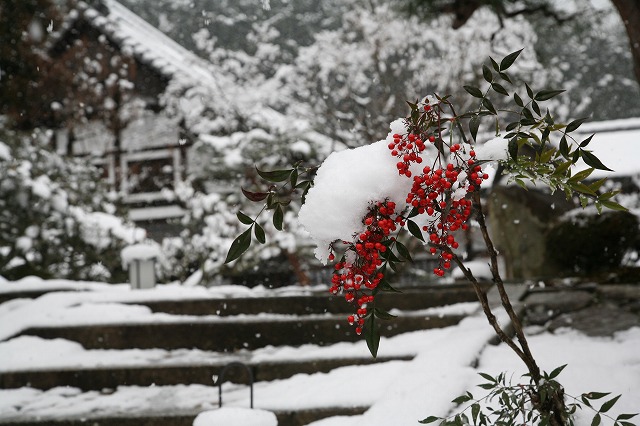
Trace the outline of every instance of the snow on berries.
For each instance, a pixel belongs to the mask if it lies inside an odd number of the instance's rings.
[[[335,262],[330,291],[336,295],[342,295],[353,307],[353,313],[347,317],[347,322],[355,327],[356,333],[361,334],[367,316],[371,315],[378,287],[383,280],[388,260],[388,251],[399,250],[397,237],[408,228],[408,223],[417,224],[428,253],[439,259],[433,273],[442,278],[456,260],[454,253],[460,246],[456,233],[467,229],[472,213],[472,194],[490,177],[484,171],[473,147],[467,142],[454,142],[443,134],[453,122],[443,116],[443,107],[434,99],[426,99],[414,109],[408,118],[391,123],[391,131],[386,140],[354,149],[334,153],[319,167],[314,186],[309,192],[300,213],[300,221],[317,243],[316,256],[322,261]],[[415,228],[410,234],[416,237]]]

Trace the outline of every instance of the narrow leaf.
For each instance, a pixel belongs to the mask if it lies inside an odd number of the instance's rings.
[[[616,403],[621,396],[622,395],[619,395],[615,397],[608,401],[603,404],[599,411],[602,413],[604,413],[610,410]]]
[[[396,247],[399,255],[406,259],[410,261],[412,261],[412,259],[409,251],[406,246],[398,241],[396,241]]]
[[[482,67],[483,78],[488,82],[491,83],[493,79],[493,76],[491,71],[488,66],[484,65]]]
[[[375,358],[377,357],[378,347],[379,349],[380,336],[379,331],[374,319],[375,317],[374,315],[370,315],[367,319],[365,323],[365,339],[369,350],[372,356]]]
[[[611,171],[613,170],[607,167],[593,154],[589,151],[584,150],[580,148],[580,155],[586,164],[594,168],[601,170]]]
[[[601,424],[601,417],[599,413],[595,415],[591,423],[591,426],[597,426]]]
[[[252,228],[249,228],[237,237],[232,243],[226,258],[225,260],[225,264],[237,259],[250,247],[251,241],[251,234]]]
[[[396,315],[393,315],[386,311],[376,307],[375,309],[374,307],[374,314],[377,318],[385,320],[390,320],[397,317]]]
[[[488,98],[484,98],[483,100],[482,98],[482,104],[486,109],[492,113],[492,114],[497,115],[497,113],[493,105],[489,99]]]
[[[595,134],[593,134],[586,139],[582,141],[579,145],[582,148],[586,147],[591,141]]]
[[[497,83],[493,83],[491,86],[494,91],[505,96],[509,96],[509,94],[507,90],[501,85]]]
[[[520,107],[524,107],[524,103],[521,97],[516,93],[514,93],[514,100],[517,106],[518,105]]]
[[[566,90],[542,90],[535,95],[534,99],[537,101],[545,101],[550,99],[564,92]]]
[[[281,205],[277,205],[274,211],[273,220],[274,227],[279,231],[283,231],[283,225],[284,213]]]
[[[474,86],[466,85],[463,86],[463,87],[467,92],[473,96],[478,98],[482,98],[484,96],[483,95],[480,89]]]
[[[565,130],[568,133],[572,132],[579,128],[581,124],[587,120],[588,120],[588,116],[583,118],[577,119],[573,121],[568,124]]]
[[[435,416],[430,416],[418,422],[421,424],[428,424],[433,423],[439,420],[440,420],[440,418]]]
[[[260,177],[268,181],[273,182],[282,182],[288,179],[293,170],[293,169],[284,170],[262,171],[256,167],[256,170]]]
[[[263,227],[256,222],[255,225],[254,230],[254,234],[259,243],[264,244],[266,241],[265,231],[264,231]]]
[[[418,225],[414,222],[410,220],[407,220],[407,226],[408,230],[414,237],[420,239],[418,240],[424,241],[424,238],[420,229]]]
[[[471,136],[474,141],[477,141],[477,135],[479,127],[480,122],[480,118],[477,116],[475,116],[470,119],[469,124],[469,128]]]
[[[618,211],[627,211],[629,210],[625,207],[615,202],[607,200],[602,200],[598,202],[603,206],[611,210]]]
[[[504,71],[510,67],[515,61],[522,51],[524,49],[519,50],[511,53],[502,59],[500,63],[500,71]]]
[[[568,364],[561,365],[563,366],[558,367],[551,372],[549,376],[549,379],[553,379],[559,375],[565,368],[567,365]]]
[[[240,211],[238,211],[236,215],[239,221],[244,224],[247,225],[251,225],[254,221],[254,220],[242,212]]]

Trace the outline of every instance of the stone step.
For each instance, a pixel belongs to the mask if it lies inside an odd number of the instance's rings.
[[[212,376],[219,375],[221,371],[231,360],[226,360],[205,365],[126,366],[110,366],[87,368],[75,368],[40,370],[14,371],[0,373],[0,389],[27,387],[45,390],[60,386],[70,386],[84,391],[114,389],[120,386],[162,386],[184,384],[200,384],[209,386],[213,385]],[[273,362],[245,362],[251,370],[255,382],[285,379],[297,374],[326,373],[336,368],[353,365],[365,365],[396,360],[411,360],[413,355],[384,357],[374,358],[370,356],[333,359],[287,360]],[[230,369],[225,374],[225,382],[248,383],[247,373],[240,369]]]
[[[326,292],[320,292],[307,295],[300,295],[265,297],[242,297],[181,300],[145,301],[131,302],[140,305],[148,306],[153,312],[159,312],[177,315],[214,315],[223,316],[265,313],[280,314],[303,315],[327,313],[347,313],[353,309],[352,305],[346,303],[341,296],[333,296]],[[413,311],[465,302],[472,302],[477,300],[472,287],[466,284],[450,284],[446,285],[431,286],[424,288],[409,288],[401,289],[401,293],[384,293],[379,295],[377,303],[380,308],[388,310],[393,308],[404,311]]]
[[[267,346],[297,346],[310,343],[322,346],[343,341],[353,342],[362,339],[347,322],[344,315],[324,315],[322,316],[292,317],[260,316],[226,320],[205,318],[198,321],[186,321],[97,325],[86,325],[59,327],[40,327],[28,329],[19,334],[36,336],[46,339],[54,339],[59,338],[79,342],[86,349],[146,349],[157,348],[164,349],[195,348],[203,350],[219,352],[231,352],[244,349],[251,350]],[[407,313],[388,321],[381,321],[380,334],[387,337],[411,331],[439,328],[456,324],[466,315],[438,315],[430,316],[418,313]]]
[[[0,425],[5,426],[123,426],[192,426],[194,420],[198,413],[162,414],[149,413],[145,415],[132,415],[128,417],[119,416],[107,417],[95,417],[89,416],[71,419],[37,418],[30,419],[26,418],[4,420],[0,418]],[[369,407],[324,407],[318,408],[303,409],[294,411],[274,411],[278,420],[278,426],[302,426],[324,418],[336,416],[350,416],[364,413]]]

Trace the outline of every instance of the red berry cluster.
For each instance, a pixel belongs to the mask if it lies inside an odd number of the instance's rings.
[[[347,247],[346,253],[340,262],[336,263],[330,292],[334,294],[344,293],[345,301],[357,304],[357,310],[355,314],[348,317],[348,322],[356,327],[355,332],[361,335],[363,324],[368,313],[367,305],[373,302],[374,296],[370,294],[365,294],[365,290],[372,290],[376,288],[385,275],[377,269],[383,264],[383,255],[388,249],[389,235],[397,229],[396,221],[400,218],[395,213],[396,205],[390,201],[384,201],[373,205],[363,220],[365,227],[364,231],[357,235],[354,242],[343,242]],[[335,257],[332,252],[329,256],[330,261],[334,261]]]
[[[413,175],[413,185],[406,199],[407,205],[416,209],[419,216],[426,213],[429,217],[422,230],[429,234],[430,252],[439,256],[439,265],[433,271],[436,276],[444,276],[446,270],[450,268],[454,256],[451,251],[458,248],[459,244],[452,233],[460,229],[466,230],[471,211],[471,201],[466,198],[467,194],[475,191],[488,176],[477,163],[474,151],[469,148],[468,152],[458,143],[449,145],[449,155],[443,159],[443,154],[438,155],[431,166],[425,166],[420,174]],[[392,156],[402,159],[396,164],[400,175],[411,177],[413,173],[409,170],[412,163],[420,164],[424,160],[421,156],[425,146],[423,140],[435,142],[436,137],[427,130],[415,129],[404,135],[394,134],[392,143],[388,145]],[[440,123],[440,110],[424,104],[424,116],[420,119],[424,122]]]

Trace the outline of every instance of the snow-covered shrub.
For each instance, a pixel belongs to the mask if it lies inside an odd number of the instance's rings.
[[[115,215],[116,208],[102,184],[98,170],[83,160],[63,157],[46,148],[46,135],[36,133],[26,136],[5,132],[0,140],[0,270],[3,276],[13,280],[29,275],[34,275],[46,278],[62,278],[88,280],[124,281],[126,276],[120,264],[119,252],[127,244],[144,238],[144,231],[134,227]]]
[[[215,278],[226,278],[238,283],[251,286],[259,284],[274,286],[309,282],[307,271],[314,265],[312,250],[300,245],[305,233],[292,213],[282,214],[282,228],[286,232],[278,232],[271,220],[260,220],[260,228],[270,242],[232,265],[224,265],[225,257],[233,240],[242,227],[235,213],[238,208],[251,217],[261,209],[249,199],[235,192],[234,188],[241,186],[249,194],[255,191],[260,178],[258,169],[279,169],[299,160],[318,165],[333,149],[341,149],[345,147],[314,131],[306,121],[288,119],[277,111],[264,107],[247,108],[237,117],[231,133],[221,135],[202,133],[192,148],[189,159],[189,173],[188,182],[174,191],[174,195],[187,212],[182,222],[185,229],[178,238],[168,238],[162,241],[167,260],[164,264],[164,273],[173,278],[183,280],[198,269],[203,269],[206,283]],[[205,109],[195,124],[198,128],[213,130],[219,117],[208,118],[209,109]],[[203,102],[202,106],[215,105],[215,102]],[[229,119],[227,126],[235,121]]]

